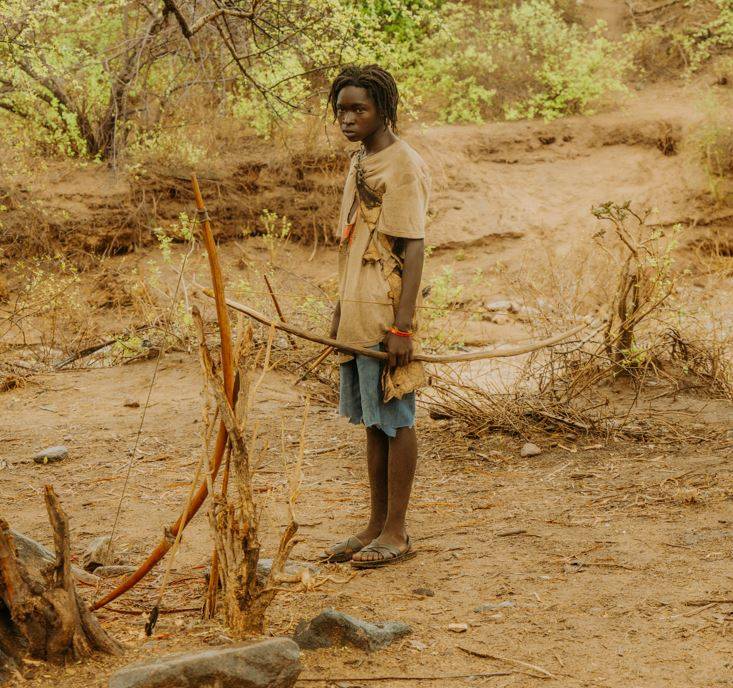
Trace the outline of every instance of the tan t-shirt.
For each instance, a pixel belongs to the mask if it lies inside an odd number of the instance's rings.
[[[356,217],[348,218],[357,196],[356,186],[355,157],[350,167],[343,193],[339,225],[341,240],[339,255],[339,278],[341,313],[337,337],[339,341],[365,347],[374,346],[383,340],[388,327],[393,325],[401,285],[400,259],[390,250],[395,238],[421,239],[425,237],[425,224],[430,185],[429,175],[425,164],[418,154],[405,142],[399,139],[388,147],[363,159],[361,165],[368,185],[383,194],[381,207],[368,209],[357,202]],[[384,242],[376,233],[384,234],[390,241]],[[351,230],[347,230],[350,219],[354,224]]]

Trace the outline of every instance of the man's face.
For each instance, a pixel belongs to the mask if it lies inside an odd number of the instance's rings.
[[[356,142],[362,141],[383,126],[384,122],[366,89],[353,86],[346,86],[340,90],[337,99],[337,118],[342,132],[349,141]]]

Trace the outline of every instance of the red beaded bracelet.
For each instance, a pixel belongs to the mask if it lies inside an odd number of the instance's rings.
[[[389,332],[397,336],[406,337],[411,337],[413,333],[408,331],[403,331],[393,326],[388,328],[388,332]]]

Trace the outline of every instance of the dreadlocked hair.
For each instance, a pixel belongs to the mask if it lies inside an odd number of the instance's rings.
[[[342,70],[334,80],[329,93],[328,102],[331,106],[335,117],[337,117],[337,100],[340,91],[348,85],[365,89],[374,102],[380,115],[384,118],[385,123],[395,132],[397,131],[397,108],[399,97],[397,86],[394,78],[390,73],[376,64],[371,64],[363,66],[349,66]]]

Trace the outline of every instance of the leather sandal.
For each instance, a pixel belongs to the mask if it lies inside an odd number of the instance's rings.
[[[362,549],[363,552],[374,552],[380,555],[381,559],[367,560],[351,560],[352,568],[363,569],[377,568],[397,563],[416,556],[416,552],[412,548],[411,540],[408,535],[406,543],[407,547],[404,551],[395,546],[386,544],[378,543],[374,541]]]
[[[350,561],[355,553],[362,550],[365,546],[363,542],[356,536],[351,536],[345,540],[334,545],[323,553],[319,561],[323,563],[342,563]]]

